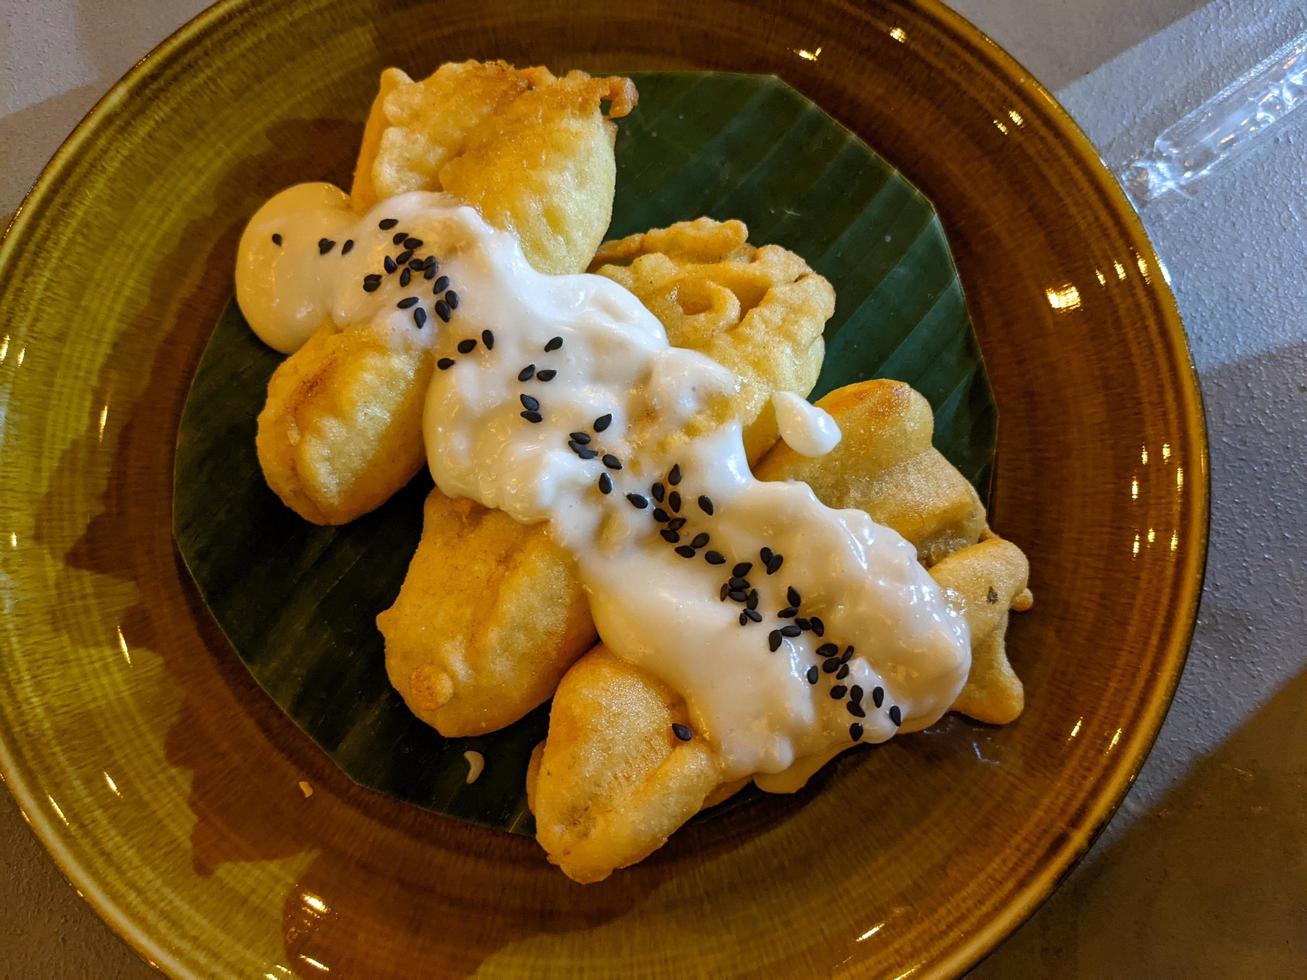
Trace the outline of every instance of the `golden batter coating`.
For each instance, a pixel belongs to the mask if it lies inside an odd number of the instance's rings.
[[[566,668],[596,641],[587,601],[576,584],[571,557],[542,533],[532,533],[499,510],[489,510],[469,500],[451,500],[434,488],[425,502],[422,538],[395,604],[376,618],[385,639],[387,671],[392,684],[417,716],[448,736],[467,736],[495,730],[512,723],[551,696]]]
[[[602,644],[588,653],[568,671],[558,689],[551,709],[549,733],[528,776],[528,800],[536,819],[538,839],[552,861],[574,880],[584,883],[602,880],[617,868],[636,863],[661,846],[673,832],[703,807],[707,798],[722,782],[714,752],[704,739],[678,740],[670,726],[691,723],[684,703],[660,680],[610,653]]]
[[[629,289],[660,319],[672,345],[700,350],[734,372],[741,380],[741,389],[730,409],[734,417],[746,422],[745,445],[751,462],[776,440],[777,428],[769,397],[777,390],[788,391],[806,398],[816,381],[824,355],[823,329],[834,311],[835,290],[799,256],[776,245],[756,247],[748,243],[748,228],[738,220],[721,222],[704,217],[602,244],[590,268]]]
[[[661,320],[673,345],[698,348],[744,376],[738,397],[723,399],[694,424],[712,428],[728,419],[754,420],[776,386],[808,393],[819,370],[824,322],[833,310],[833,290],[798,257],[774,245],[759,249],[747,244],[744,224],[700,219],[603,246],[601,257],[641,256],[632,267],[604,264],[599,271],[618,281],[629,279],[644,290],[637,293]],[[513,654],[520,672],[509,680],[486,658],[454,660],[456,652],[476,645],[475,620],[444,621],[439,631],[425,630],[419,617],[391,615],[414,604],[414,597],[441,593],[444,568],[465,568],[467,547],[432,519],[443,511],[429,502],[422,540],[394,608],[380,617],[392,682],[412,706],[413,673],[421,668],[423,676],[460,678],[444,692],[441,710],[413,710],[445,735],[465,734],[464,719],[472,715],[488,730],[508,724],[551,696],[558,679],[590,644],[535,645],[525,642]],[[544,605],[546,596],[575,611],[575,635],[593,638],[594,630],[574,565],[569,562],[522,572],[509,583],[487,570],[463,572],[469,593],[484,596],[487,604],[508,604],[502,592],[511,587],[516,593],[515,602]],[[501,554],[550,548],[544,526],[524,526],[505,519],[497,526],[496,541]],[[658,301],[669,290],[682,297],[697,289],[712,297],[707,309],[691,316],[676,302]],[[488,520],[485,509],[468,503],[478,520]],[[631,280],[632,269],[644,270]]]
[[[636,91],[628,78],[592,78],[578,71],[557,79],[545,68],[515,69],[502,62],[446,64],[427,80],[415,83],[399,69],[386,69],[366,126],[351,201],[360,213],[380,198],[411,190],[448,190],[476,206],[491,224],[517,232],[531,265],[546,273],[574,273],[584,270],[609,224],[615,184],[614,124],[605,117],[600,103],[608,100],[610,116],[624,115],[635,105]],[[269,486],[293,510],[314,523],[344,524],[380,505],[411,478],[422,464],[421,411],[432,362],[432,352],[413,345],[383,356],[376,343],[354,336],[362,331],[325,329],[280,365],[269,386],[269,399],[259,418],[258,453]],[[356,353],[370,357],[369,365],[350,368],[345,362]]]
[[[423,401],[433,367],[427,352],[415,346],[392,348],[385,339],[368,330],[323,329],[314,334],[299,350],[280,365],[269,382],[267,400],[258,418],[256,449],[266,480],[286,505],[311,522],[324,525],[344,524],[382,504],[417,472],[424,460],[421,424]]]
[[[821,401],[846,434],[835,452],[811,461],[777,445],[757,469],[764,479],[807,479],[822,500],[833,507],[857,506],[911,539],[913,534],[933,547],[935,562],[929,571],[966,618],[972,636],[973,670],[953,708],[981,720],[1000,724],[1015,719],[1022,707],[1022,687],[1006,658],[1004,642],[1009,610],[1024,611],[1033,603],[1027,586],[1028,564],[1020,549],[986,530],[983,511],[968,484],[930,447],[931,415],[922,397],[900,382],[872,381],[842,388]],[[592,882],[644,858],[704,805],[724,799],[739,785],[706,784],[718,766],[711,744],[679,743],[670,733],[671,722],[685,723],[685,705],[673,691],[649,674],[599,647],[582,657],[562,681],[554,699],[548,736],[528,774],[528,799],[537,820],[537,836],[552,862],[577,881]],[[938,493],[924,489],[925,480],[939,478],[941,464],[952,473]]]
[[[398,68],[385,69],[369,118],[350,196],[357,211],[367,211],[377,200],[414,190],[445,190],[474,205],[492,225],[517,232],[529,262],[543,273],[582,272],[595,252],[610,221],[616,174],[613,148],[617,126],[610,120],[630,114],[638,99],[634,84],[625,77],[594,78],[577,70],[558,78],[544,67],[517,69],[503,61],[447,63],[423,81],[414,81]]]
[[[932,445],[934,418],[927,399],[903,382],[876,379],[831,391],[816,403],[838,420],[843,438],[831,453],[819,458],[804,458],[782,442],[775,443],[756,468],[757,477],[768,480],[787,479],[807,482],[819,499],[832,508],[860,508],[878,522],[895,529],[917,548],[921,561],[928,567],[950,553],[979,540],[985,528],[985,511],[973,487]]]

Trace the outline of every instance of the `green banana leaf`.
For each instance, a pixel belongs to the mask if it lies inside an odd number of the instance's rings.
[[[432,482],[424,472],[381,509],[341,528],[316,527],[287,510],[264,484],[255,453],[255,423],[270,375],[282,358],[255,339],[233,301],[222,315],[197,369],[180,424],[175,467],[174,529],[179,549],[209,610],[262,688],[358,783],[450,816],[529,835],[534,829],[525,805],[524,776],[530,750],[546,734],[547,704],[506,730],[480,737],[447,740],[414,718],[388,683],[375,615],[393,603],[420,535],[422,504]],[[777,78],[680,72],[635,74],[641,106],[622,126],[617,146],[618,184],[611,234],[620,236],[704,214],[745,220],[753,243],[777,242],[801,255],[835,285],[839,302],[826,334],[827,358],[813,397],[853,381],[886,376],[908,381],[929,399],[936,412],[936,445],[985,494],[996,438],[996,411],[945,236],[929,202],[862,142]],[[466,750],[484,754],[485,772],[468,786]]]

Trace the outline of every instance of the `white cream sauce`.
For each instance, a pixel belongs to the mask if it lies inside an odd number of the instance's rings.
[[[551,536],[575,555],[599,633],[610,650],[656,674],[687,699],[695,737],[708,738],[721,754],[726,779],[752,775],[765,790],[793,791],[830,757],[855,741],[879,742],[938,720],[959,693],[971,664],[966,623],[917,561],[913,546],[860,511],[827,509],[804,483],[756,481],[749,470],[739,423],[714,421],[738,382],[720,365],[698,352],[670,347],[660,322],[620,285],[596,275],[546,276],[531,269],[513,235],[491,228],[474,210],[443,194],[411,193],[382,202],[367,216],[340,224],[338,201],[324,191],[293,188],[264,205],[242,240],[239,300],[254,329],[274,347],[308,335],[313,319],[432,344],[439,364],[427,395],[424,429],[429,467],[442,491],[501,509],[522,523],[547,522]],[[382,219],[423,242],[417,257],[434,252],[459,301],[447,325],[433,315],[435,296],[426,278],[400,289],[394,273],[370,293],[360,283],[399,249]],[[815,413],[794,409],[789,426],[797,451],[818,450],[840,432]],[[320,237],[356,242],[349,255],[317,254]],[[738,562],[752,564],[734,596],[721,597]],[[409,294],[418,297],[428,322],[418,329],[414,309],[395,305]],[[268,251],[272,233],[281,234],[285,255]],[[684,522],[667,542],[665,518]],[[740,623],[753,603],[762,622]]]
[[[773,393],[771,401],[776,418],[780,437],[787,445],[801,455],[808,457],[818,457],[826,455],[836,447],[842,438],[842,433],[834,418],[826,411],[791,392],[779,390]]]

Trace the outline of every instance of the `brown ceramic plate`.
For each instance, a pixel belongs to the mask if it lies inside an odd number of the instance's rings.
[[[287,976],[563,972],[700,975],[728,972],[892,974],[958,972],[995,945],[1043,900],[1112,812],[1149,749],[1180,672],[1201,584],[1207,513],[1206,449],[1197,387],[1175,305],[1141,227],[1088,142],[1042,87],[975,29],[936,3],[822,4],[484,3],[303,2],[292,5],[221,4],[183,28],[114,88],[56,155],[0,246],[0,523],[4,536],[0,769],[34,828],[74,884],[143,955],[174,974]],[[1013,622],[1009,647],[1029,690],[1026,715],[1002,731],[951,720],[931,735],[903,739],[825,775],[809,791],[694,824],[648,861],[597,886],[578,887],[547,866],[533,842],[458,824],[355,787],[261,693],[196,603],[170,538],[172,440],[195,361],[231,292],[232,255],[243,220],[269,192],[300,179],[345,179],[379,67],[393,63],[420,71],[465,56],[605,70],[686,67],[778,74],[854,130],[933,199],[949,235],[1002,414],[993,521],[1031,555],[1037,611]]]

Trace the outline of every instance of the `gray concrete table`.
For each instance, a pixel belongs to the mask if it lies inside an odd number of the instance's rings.
[[[1202,380],[1212,441],[1212,541],[1206,590],[1190,660],[1162,735],[1128,798],[1090,855],[1041,911],[976,971],[977,976],[1289,976],[1307,967],[1307,572],[1307,120],[1295,120],[1268,145],[1207,183],[1196,198],[1161,214],[1145,213],[1146,224],[1172,275]],[[1122,160],[1285,38],[1307,27],[1302,0],[954,0],[956,6],[1016,55],[1057,94],[1110,160]],[[49,155],[100,94],[138,58],[205,4],[196,0],[0,0],[0,215],[11,213]],[[22,822],[8,794],[0,794],[0,976],[147,976],[152,973],[76,896]]]

